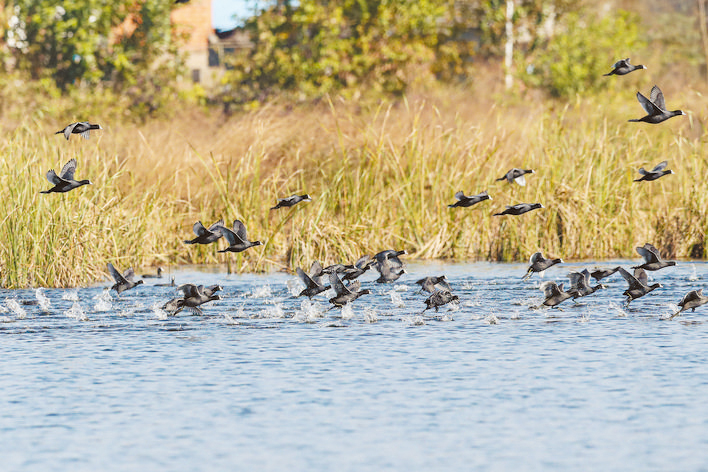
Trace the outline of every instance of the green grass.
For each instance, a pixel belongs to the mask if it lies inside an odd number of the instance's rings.
[[[704,257],[708,201],[704,178],[708,173],[704,130],[706,102],[696,91],[666,93],[671,108],[682,108],[691,113],[656,126],[625,122],[643,114],[632,93],[570,103],[494,100],[479,93],[450,89],[410,96],[403,101],[362,104],[339,100],[301,107],[274,105],[228,119],[192,110],[142,124],[121,124],[120,117],[86,117],[105,126],[87,142],[73,136],[69,142],[52,133],[72,120],[29,110],[23,123],[1,122],[6,138],[0,146],[0,268],[3,287],[83,285],[105,277],[105,263],[110,261],[119,267],[191,263],[226,264],[233,271],[255,271],[309,264],[314,258],[324,262],[347,261],[388,248],[405,248],[413,258],[444,258],[452,260],[525,260],[537,250],[569,260],[635,257],[634,247],[650,241],[672,257]],[[245,222],[251,239],[261,239],[265,243],[236,256],[216,253],[224,244],[188,247],[181,241],[193,238],[191,227],[197,219],[208,225],[223,217],[228,224],[237,218]],[[50,185],[43,176],[49,168],[58,169],[73,156],[78,160],[77,178],[88,178],[94,183],[65,194],[38,194]],[[633,183],[638,166],[651,167],[666,158],[675,173],[654,182]],[[447,208],[457,190],[470,194],[488,190],[493,199],[470,208]],[[518,217],[493,217],[505,204],[540,201],[546,208]],[[525,187],[494,181],[512,167],[534,168]],[[277,197],[309,192],[313,202],[269,212]]]

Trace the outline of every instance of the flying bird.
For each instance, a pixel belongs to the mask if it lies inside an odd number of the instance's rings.
[[[134,281],[135,274],[132,268],[128,268],[122,275],[110,262],[106,264],[109,272],[116,283],[110,288],[119,294],[125,291],[133,288],[138,285],[143,284],[143,280]]]
[[[655,283],[651,285],[648,285],[648,278],[645,271],[640,268],[636,268],[633,275],[628,272],[623,268],[620,268],[619,271],[622,276],[627,282],[629,286],[622,294],[628,296],[624,306],[628,306],[632,301],[645,295],[658,288],[662,287],[660,283]]]
[[[524,169],[512,168],[503,176],[494,181],[499,181],[506,180],[510,183],[516,182],[520,186],[526,186],[525,175],[526,174],[536,173],[531,169]]]
[[[681,307],[679,311],[673,314],[669,319],[672,319],[677,316],[682,312],[690,309],[693,313],[696,308],[707,303],[708,303],[708,296],[702,296],[702,289],[689,291],[678,304]]]
[[[606,74],[602,74],[605,76],[618,75],[625,75],[636,70],[647,69],[644,65],[630,65],[630,59],[626,58],[618,61],[613,65],[613,70]]]
[[[543,204],[537,203],[532,204],[526,203],[522,203],[511,206],[507,205],[505,210],[501,211],[503,212],[493,214],[493,216],[510,215],[520,215],[539,208],[544,208]]]
[[[476,195],[469,196],[465,196],[462,191],[458,191],[454,196],[457,200],[454,204],[450,204],[447,206],[451,208],[456,207],[469,207],[474,205],[482,201],[487,200],[491,200],[491,198],[486,191]]]
[[[643,177],[634,180],[634,182],[645,181],[652,181],[656,180],[665,175],[675,173],[671,170],[665,170],[668,164],[666,160],[657,165],[650,171],[645,170],[642,166],[638,171]]]
[[[76,158],[71,158],[63,167],[59,175],[52,169],[47,172],[46,177],[49,182],[55,186],[45,191],[40,191],[40,193],[46,194],[54,192],[61,193],[67,192],[81,186],[91,184],[90,180],[85,180],[77,181],[73,179],[77,164]]]
[[[217,251],[221,253],[228,252],[234,252],[236,253],[241,252],[251,247],[261,245],[262,241],[249,241],[247,237],[247,231],[245,225],[239,220],[234,220],[233,225],[233,231],[230,229],[222,226],[218,229],[224,236],[229,244],[227,248]]]
[[[78,122],[67,125],[64,129],[56,132],[55,134],[64,134],[65,138],[69,140],[71,134],[77,134],[85,139],[89,139],[91,130],[97,130],[104,129],[98,124],[91,124],[86,121],[84,122]]]
[[[634,269],[642,269],[652,271],[660,270],[660,269],[676,265],[676,261],[663,261],[657,248],[647,242],[644,246],[635,248],[638,253],[642,256],[645,262],[641,265],[632,267]]]
[[[337,294],[328,301],[336,307],[342,307],[346,304],[351,302],[363,295],[372,293],[367,289],[363,290],[359,290],[360,286],[359,280],[347,286],[344,285],[336,273],[331,273],[329,276],[331,286]]]
[[[565,262],[561,258],[549,259],[545,259],[541,252],[535,252],[530,258],[529,264],[530,265],[526,273],[522,278],[523,281],[529,278],[535,273],[539,273],[539,276],[543,276],[543,272],[554,265]]]
[[[540,285],[540,290],[544,292],[545,299],[544,300],[543,305],[553,307],[572,297],[572,294],[563,290],[563,284],[557,284],[552,281],[547,281]]]
[[[686,114],[681,110],[667,111],[663,94],[658,86],[654,85],[650,93],[650,98],[647,98],[637,91],[637,98],[647,114],[647,115],[639,119],[630,119],[629,122],[644,122],[652,124],[658,124],[672,117]]]
[[[277,199],[277,204],[269,210],[273,210],[285,207],[291,207],[299,203],[304,201],[308,202],[311,201],[311,197],[306,194],[304,195],[293,195],[289,197]]]
[[[185,240],[184,243],[189,244],[209,244],[215,242],[223,236],[223,232],[219,229],[224,227],[224,220],[220,218],[220,220],[211,225],[207,230],[200,220],[193,225],[193,231],[197,237],[191,240]]]

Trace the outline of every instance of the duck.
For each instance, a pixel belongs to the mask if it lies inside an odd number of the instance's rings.
[[[613,70],[606,74],[602,74],[605,76],[618,75],[625,75],[636,70],[648,69],[643,65],[630,65],[630,59],[626,58],[618,61],[613,65]]]
[[[458,201],[448,205],[449,208],[460,207],[470,207],[485,200],[491,200],[491,198],[486,191],[476,195],[468,196],[464,195],[463,191],[459,191],[453,196]]]
[[[143,280],[134,281],[134,272],[132,268],[128,268],[122,275],[110,262],[106,264],[109,272],[116,283],[110,288],[119,294],[127,290],[134,288],[138,285],[143,284]]]
[[[493,216],[512,215],[517,216],[531,211],[540,208],[544,208],[543,204],[537,203],[532,204],[528,203],[523,203],[514,205],[511,206],[507,205],[505,210],[501,211],[503,212],[493,214]]]
[[[45,191],[40,191],[41,194],[58,193],[64,193],[79,187],[92,184],[89,180],[74,180],[74,174],[77,166],[77,162],[75,158],[71,158],[64,166],[58,176],[53,168],[47,172],[46,177],[49,182],[55,186]]]
[[[590,286],[590,272],[586,269],[584,269],[580,272],[570,272],[567,277],[570,279],[571,287],[568,291],[572,295],[573,299],[590,295],[598,290],[607,288],[604,284],[598,284],[594,286]]]
[[[171,276],[170,282],[168,283],[163,283],[155,284],[155,286],[160,287],[176,287],[175,278],[175,276]]]
[[[565,262],[561,258],[549,259],[545,259],[541,252],[535,252],[530,258],[529,263],[530,265],[526,273],[522,278],[523,281],[529,278],[535,273],[539,273],[539,276],[543,277],[543,272],[554,265]]]
[[[564,291],[563,287],[563,283],[557,284],[552,281],[547,281],[540,285],[540,290],[544,292],[545,299],[542,304],[546,306],[553,307],[572,297],[571,293]]]
[[[667,160],[662,162],[656,165],[652,170],[648,171],[642,167],[637,171],[643,176],[638,179],[634,179],[634,182],[647,181],[652,181],[656,180],[666,175],[675,173],[671,170],[665,170],[668,164]]]
[[[429,276],[422,279],[416,281],[415,283],[421,286],[421,290],[432,294],[436,291],[438,284],[443,290],[451,291],[451,287],[447,281],[445,274],[440,276]]]
[[[309,202],[313,199],[307,194],[302,195],[293,195],[289,197],[276,199],[278,200],[276,206],[270,208],[270,210],[274,210],[285,207],[291,207],[299,203],[304,201]]]
[[[702,296],[702,289],[689,291],[678,304],[681,308],[668,319],[672,319],[677,316],[684,311],[689,310],[689,309],[694,313],[696,308],[705,304],[708,303],[708,296]]]
[[[459,301],[459,297],[451,293],[451,291],[443,289],[435,289],[431,294],[424,302],[426,307],[421,314],[431,308],[435,308],[436,313],[440,307],[452,302],[456,302]]]
[[[521,186],[526,186],[525,174],[531,174],[536,172],[531,169],[524,169],[512,168],[503,176],[494,181],[499,181],[506,180],[510,183],[516,183]]]
[[[660,269],[676,265],[676,261],[665,261],[661,260],[661,257],[657,248],[647,242],[644,246],[635,248],[638,253],[642,256],[645,262],[641,265],[632,267],[634,269],[642,269],[652,271],[660,270]]]
[[[645,295],[658,288],[662,287],[660,283],[655,283],[651,285],[648,285],[648,278],[644,269],[638,268],[635,269],[633,274],[631,274],[623,268],[620,267],[619,272],[629,285],[628,289],[622,293],[627,296],[627,300],[625,302],[625,306],[629,306],[632,301]]]
[[[593,270],[590,274],[596,281],[599,281],[616,273],[620,268],[619,266],[616,267],[608,269],[597,269]]]
[[[160,267],[158,267],[156,271],[156,274],[143,274],[142,277],[143,279],[150,278],[162,278],[163,269]]]
[[[200,306],[210,301],[222,300],[221,296],[214,293],[223,289],[218,285],[212,285],[208,287],[188,283],[180,286],[176,289],[183,292],[183,296],[174,298],[167,302],[163,307],[164,310],[170,312],[173,316],[186,308],[194,314],[202,315],[203,313]]]
[[[336,307],[342,307],[363,295],[372,293],[368,289],[360,290],[360,284],[358,280],[347,286],[344,285],[336,273],[331,273],[329,276],[331,286],[335,291],[336,295],[328,300]]]
[[[184,240],[184,244],[210,244],[215,242],[223,236],[223,233],[220,229],[224,227],[224,220],[220,218],[220,220],[212,224],[209,228],[205,228],[201,221],[197,221],[193,226],[193,232],[197,237],[191,240]]]
[[[228,252],[232,252],[236,253],[241,252],[251,247],[262,245],[262,241],[249,241],[247,238],[247,231],[245,225],[239,220],[234,220],[233,225],[233,231],[230,229],[223,226],[219,228],[229,244],[227,248],[217,251],[221,253]]]
[[[61,130],[56,132],[55,134],[64,134],[65,138],[69,140],[71,134],[76,134],[80,135],[83,139],[89,139],[91,130],[102,130],[103,128],[98,124],[91,124],[87,121],[82,122],[78,122],[69,124],[65,128]]]
[[[357,260],[354,264],[350,266],[346,266],[343,272],[342,280],[352,281],[356,279],[362,275],[372,267],[376,261],[372,257],[368,255],[364,255]]]
[[[310,298],[320,293],[330,289],[329,285],[325,286],[318,281],[316,281],[305,273],[299,266],[296,270],[298,276],[305,286],[305,288],[297,296],[306,296]]]
[[[647,115],[639,119],[630,119],[629,122],[644,122],[652,124],[657,124],[667,120],[672,117],[687,114],[681,110],[667,111],[663,94],[658,86],[654,85],[650,93],[650,98],[647,98],[637,91],[637,98],[647,114]]]

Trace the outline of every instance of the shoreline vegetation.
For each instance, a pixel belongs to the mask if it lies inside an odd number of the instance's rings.
[[[410,259],[525,261],[537,250],[567,260],[594,260],[636,257],[634,247],[649,242],[660,248],[666,257],[704,259],[708,211],[705,95],[695,88],[679,89],[660,82],[672,107],[685,109],[689,116],[657,126],[626,122],[643,114],[633,94],[651,88],[644,77],[640,85],[633,82],[613,86],[606,95],[560,101],[515,96],[501,99],[489,93],[449,86],[409,93],[404,99],[346,100],[335,96],[302,106],[276,102],[229,117],[193,106],[166,117],[135,123],[114,113],[75,116],[100,123],[104,127],[87,141],[73,137],[69,142],[53,133],[73,119],[38,107],[13,120],[7,112],[0,124],[5,137],[0,147],[2,218],[0,222],[0,281],[5,288],[82,286],[105,278],[107,261],[122,267],[183,264],[227,264],[228,271],[256,271],[308,267],[312,261],[349,262],[387,248],[406,249]],[[265,244],[237,255],[217,253],[223,242],[207,246],[186,246],[182,240],[193,238],[191,227],[198,219],[208,225],[219,219],[244,221],[251,237]],[[77,159],[83,177],[94,183],[64,195],[40,195],[48,168],[58,169],[71,158]],[[639,167],[650,168],[665,159],[675,174],[652,182],[634,182]],[[473,194],[487,190],[493,199],[468,208],[448,208],[458,190]],[[519,217],[492,217],[493,213],[520,202],[541,202],[545,208]],[[494,181],[512,167],[535,169],[525,187]],[[270,212],[277,197],[308,192],[314,201]]]

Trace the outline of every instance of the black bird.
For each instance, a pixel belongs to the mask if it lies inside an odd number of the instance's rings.
[[[307,202],[311,201],[311,197],[306,194],[302,195],[293,195],[289,197],[277,199],[277,204],[269,210],[274,210],[280,208],[287,207],[291,207],[303,201],[307,201]]]
[[[184,243],[189,244],[209,244],[215,242],[223,236],[223,232],[219,229],[224,227],[224,220],[220,218],[220,220],[211,225],[208,229],[199,221],[193,225],[193,231],[197,237],[191,240],[185,240]]]
[[[597,269],[590,273],[591,276],[597,281],[598,281],[611,275],[618,271],[621,268],[618,266],[611,269]]]
[[[239,220],[234,220],[233,225],[233,231],[223,226],[217,229],[226,237],[229,244],[227,248],[217,251],[221,253],[226,252],[234,252],[236,253],[241,252],[251,247],[261,245],[262,241],[249,241],[247,237],[247,231],[245,225]]]
[[[344,285],[336,273],[331,273],[329,276],[331,286],[336,291],[336,296],[328,300],[336,307],[342,307],[348,303],[353,301],[363,295],[372,293],[367,289],[363,290],[359,290],[360,286],[359,280],[347,286]]]
[[[646,66],[642,65],[631,65],[629,60],[631,59],[627,58],[622,60],[617,61],[613,66],[613,70],[603,76],[620,75],[625,75],[633,71],[637,70],[646,69]]]
[[[530,265],[526,273],[522,278],[522,280],[526,280],[534,274],[532,273],[539,273],[540,276],[542,276],[544,271],[556,264],[565,262],[561,258],[552,259],[548,259],[544,258],[541,252],[535,252],[531,257],[529,261]]]
[[[183,292],[183,297],[174,298],[166,303],[162,308],[174,315],[186,308],[194,314],[203,315],[200,305],[211,301],[222,299],[220,295],[214,293],[223,289],[218,285],[213,285],[209,287],[204,287],[203,285],[183,284],[177,288]]]
[[[138,285],[143,284],[143,280],[134,281],[134,272],[132,268],[128,268],[122,275],[110,262],[106,264],[109,271],[116,283],[110,288],[119,294],[125,291],[133,288]]]
[[[645,170],[642,166],[638,171],[641,175],[642,173],[642,177],[634,180],[635,182],[644,181],[653,181],[665,175],[675,173],[671,170],[663,170],[667,167],[668,163],[667,161],[663,161],[657,165],[650,171]]]
[[[670,319],[672,319],[677,316],[684,311],[691,309],[693,313],[696,308],[707,303],[708,303],[708,296],[702,296],[702,289],[697,290],[693,290],[687,293],[678,304],[681,307],[680,310],[671,316]]]
[[[436,290],[436,285],[439,285],[443,289],[449,292],[451,291],[451,287],[447,281],[445,275],[439,276],[432,276],[426,277],[415,282],[421,286],[421,291],[425,291],[429,293],[434,293]]]
[[[374,255],[375,262],[372,266],[379,272],[380,276],[376,281],[378,283],[388,283],[393,282],[399,278],[405,271],[404,264],[399,257],[408,253],[404,250],[397,251],[395,250],[384,250]]]
[[[89,139],[91,130],[98,130],[103,129],[100,125],[96,124],[91,124],[87,121],[83,122],[78,122],[67,125],[64,129],[56,132],[55,134],[63,134],[68,141],[71,134],[77,134],[85,139]]]
[[[375,260],[378,264],[382,263],[385,260],[389,260],[394,267],[403,267],[403,263],[400,259],[399,256],[408,254],[405,250],[395,251],[397,250],[385,250],[378,253],[373,256]]]
[[[353,266],[346,266],[343,272],[342,280],[348,280],[352,281],[362,275],[372,267],[377,260],[373,259],[368,255],[364,255],[356,261]]]
[[[327,266],[321,270],[325,274],[338,273],[342,273],[346,270],[347,266],[343,264],[339,263],[338,263]]]
[[[306,296],[310,298],[316,295],[329,289],[331,286],[325,286],[312,278],[305,273],[299,266],[296,270],[297,275],[304,284],[305,288],[300,292],[298,296]]]
[[[622,294],[628,297],[625,303],[626,307],[634,300],[641,297],[654,290],[661,287],[661,283],[656,283],[649,286],[648,283],[648,278],[645,271],[640,268],[636,268],[633,275],[628,272],[623,268],[619,268],[619,272],[629,285],[628,289]]]
[[[469,207],[474,205],[482,201],[487,200],[491,200],[491,198],[486,191],[476,195],[468,196],[464,195],[463,191],[459,191],[453,196],[458,200],[454,204],[450,204],[447,206],[451,208],[456,207]]]
[[[172,276],[170,281],[169,283],[165,283],[155,284],[155,286],[162,287],[174,287],[176,286],[175,281],[175,276]]]
[[[572,294],[563,290],[563,284],[557,284],[552,281],[547,281],[540,285],[540,290],[544,292],[545,299],[544,300],[543,305],[553,307],[572,297]]]
[[[594,286],[590,286],[590,272],[586,269],[584,269],[580,272],[570,272],[568,275],[571,285],[571,289],[567,291],[572,295],[573,299],[589,295],[600,289],[607,288],[602,283]]]
[[[457,295],[453,295],[449,290],[435,290],[425,301],[426,307],[421,314],[427,310],[431,308],[435,308],[436,313],[439,307],[447,304],[452,302],[459,301],[459,297]]]
[[[632,267],[634,269],[642,269],[652,271],[660,270],[660,269],[676,265],[676,261],[662,261],[658,249],[647,242],[643,247],[635,247],[636,251],[642,256],[645,262],[641,265]]]
[[[522,169],[514,168],[509,170],[505,175],[495,180],[496,181],[506,180],[510,183],[516,182],[520,186],[526,186],[525,174],[535,173],[535,171],[531,169]]]
[[[84,185],[91,184],[90,180],[85,180],[77,181],[73,179],[77,164],[76,158],[71,158],[63,167],[59,175],[52,169],[47,172],[46,177],[49,182],[55,186],[45,191],[40,191],[40,193],[46,194],[54,192],[61,193],[69,191]]]
[[[654,85],[651,91],[649,100],[639,92],[637,92],[637,98],[647,114],[647,115],[639,119],[630,119],[629,122],[644,122],[652,124],[658,124],[674,116],[685,115],[685,113],[681,110],[667,111],[663,94],[658,86]]]
[[[501,211],[503,212],[493,214],[493,216],[510,215],[520,215],[539,208],[544,208],[543,204],[537,203],[532,204],[526,203],[522,203],[511,206],[507,205],[505,210]]]
[[[156,272],[158,273],[154,274],[143,274],[142,277],[143,279],[148,278],[162,278],[163,269],[160,267],[158,267]]]
[[[314,261],[311,266],[309,273],[309,277],[318,285],[322,285],[321,278],[324,274],[323,268],[319,261]]]

